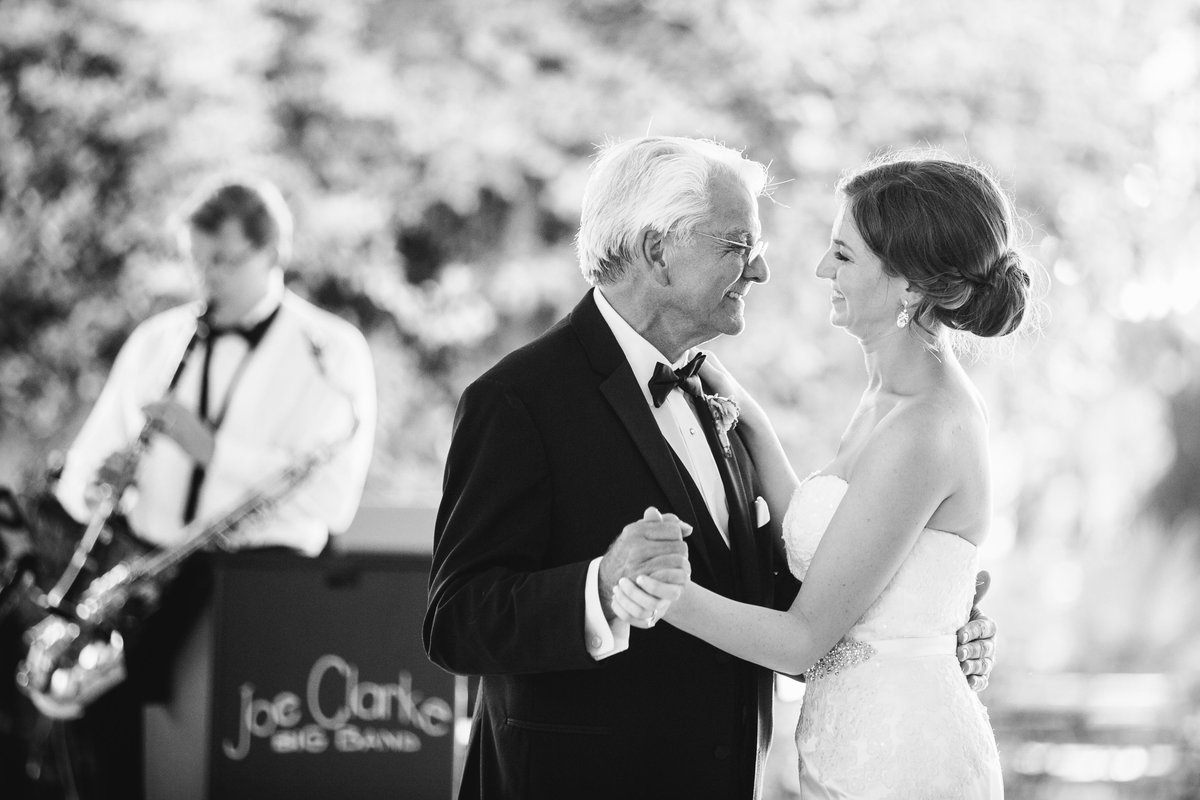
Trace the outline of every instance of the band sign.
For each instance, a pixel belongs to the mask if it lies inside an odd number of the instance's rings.
[[[222,750],[228,759],[239,762],[247,757],[256,743],[263,743],[276,753],[370,752],[410,753],[421,750],[423,737],[446,737],[453,731],[453,709],[447,700],[414,690],[411,672],[400,671],[395,683],[375,683],[361,680],[357,666],[338,655],[326,654],[317,659],[309,672],[303,697],[293,691],[282,691],[271,697],[259,697],[252,682],[240,684],[238,730],[234,736],[222,738]]]

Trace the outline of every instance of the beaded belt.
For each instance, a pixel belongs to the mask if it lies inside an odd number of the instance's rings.
[[[837,674],[850,667],[858,665],[876,657],[919,657],[937,655],[955,655],[957,639],[954,634],[940,636],[886,639],[863,641],[843,639],[805,673],[806,681],[811,681]]]

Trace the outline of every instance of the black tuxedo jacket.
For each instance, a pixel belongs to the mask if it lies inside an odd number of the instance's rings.
[[[737,599],[765,605],[789,603],[797,586],[779,565],[778,540],[754,528],[754,465],[734,430],[733,485],[729,486],[731,548],[723,542],[696,487],[661,434],[624,355],[589,293],[570,315],[532,343],[510,354],[466,389],[458,407],[436,525],[429,602],[422,635],[429,658],[451,672],[482,676],[459,798],[749,798],[755,796],[771,728],[771,672],[730,656],[663,622],[648,631],[633,629],[628,650],[598,662],[589,655],[584,638],[584,589],[588,562],[603,554],[625,525],[640,519],[648,505],[675,514],[695,527],[687,541],[693,581]]]

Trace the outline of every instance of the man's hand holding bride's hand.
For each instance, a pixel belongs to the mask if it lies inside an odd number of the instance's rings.
[[[683,585],[690,577],[690,564],[684,539],[692,530],[692,526],[682,521],[674,514],[661,514],[656,508],[646,508],[643,518],[626,526],[600,562],[598,577],[598,587],[601,603],[609,620],[618,616],[629,621],[616,604],[618,583],[624,579],[631,582],[639,576],[655,576],[665,583]],[[670,600],[679,597],[677,592]]]
[[[971,688],[976,691],[981,691],[986,688],[995,662],[995,640],[997,629],[995,622],[981,613],[977,605],[990,586],[990,574],[986,571],[982,571],[977,575],[976,591],[968,623],[957,632],[958,646],[956,651],[963,671]]]
[[[648,575],[638,575],[634,581],[623,577],[614,589],[612,603],[617,616],[633,626],[645,629],[653,627],[656,622],[663,618],[669,608],[681,595],[690,578],[690,574],[684,570],[663,569]]]

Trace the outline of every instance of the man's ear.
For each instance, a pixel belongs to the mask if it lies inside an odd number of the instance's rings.
[[[669,285],[670,281],[669,269],[665,259],[666,240],[664,236],[656,230],[647,228],[643,230],[640,242],[639,254],[641,262],[651,280],[661,285]]]

